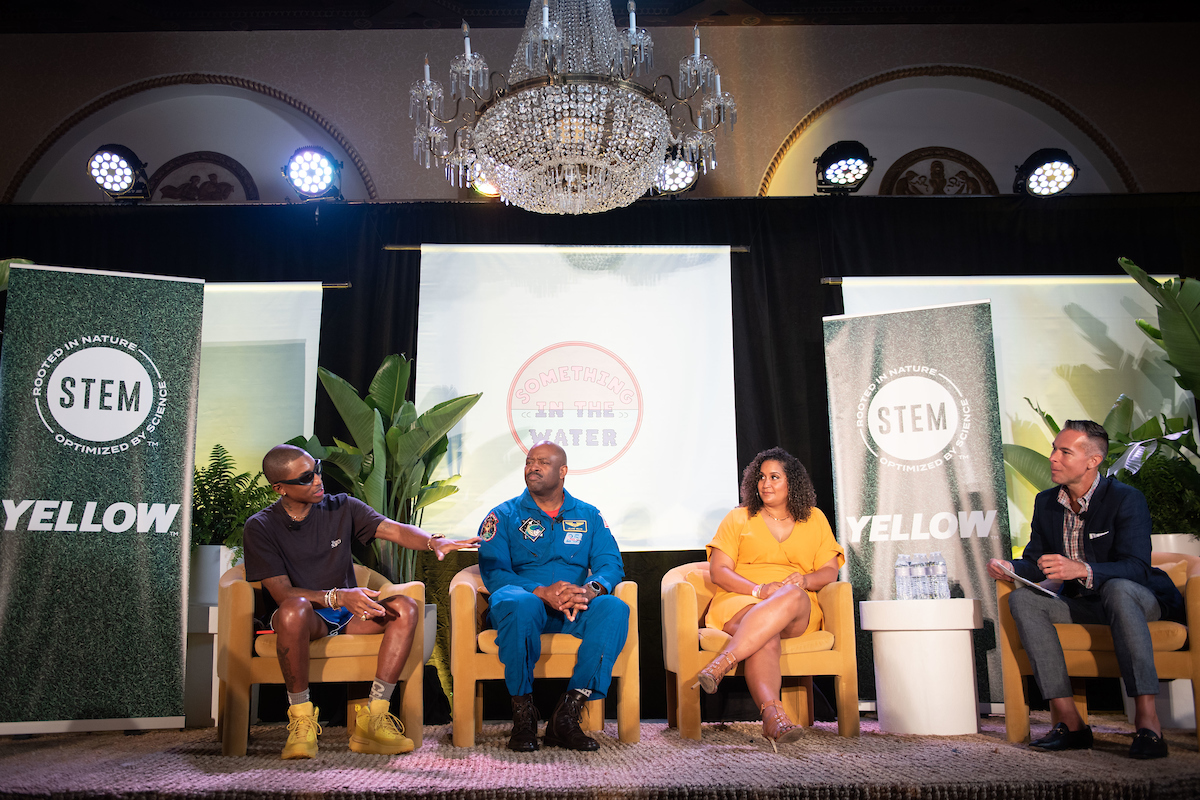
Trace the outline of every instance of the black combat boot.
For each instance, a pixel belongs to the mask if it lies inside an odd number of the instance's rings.
[[[580,751],[593,751],[599,749],[599,744],[583,732],[579,724],[579,720],[585,704],[589,698],[576,690],[564,692],[546,726],[545,742],[547,746],[555,746]]]
[[[507,745],[508,749],[519,752],[531,752],[539,749],[537,730],[539,720],[538,711],[532,700],[532,695],[512,696],[513,723],[512,732]]]

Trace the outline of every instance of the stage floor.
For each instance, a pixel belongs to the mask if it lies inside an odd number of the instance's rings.
[[[880,733],[875,719],[865,715],[859,739],[841,739],[834,723],[818,723],[797,743],[780,747],[777,755],[760,735],[759,723],[705,724],[702,741],[684,740],[661,722],[643,722],[640,744],[619,744],[613,722],[598,737],[602,748],[586,755],[549,747],[531,755],[506,751],[508,724],[488,724],[474,749],[454,748],[449,742],[449,726],[426,726],[423,747],[403,756],[368,756],[348,752],[346,728],[325,728],[316,760],[282,761],[278,755],[287,734],[283,724],[254,727],[247,757],[222,758],[214,729],[149,732],[132,737],[119,732],[38,735],[28,739],[0,738],[0,797],[213,798],[321,797],[514,799],[519,798],[758,798],[887,799],[1135,798],[1183,800],[1200,797],[1200,757],[1193,732],[1167,731],[1172,754],[1165,760],[1138,763],[1125,756],[1134,730],[1123,717],[1094,716],[1095,750],[1049,755],[1005,742],[1002,717],[985,718],[980,734],[950,737],[899,736]],[[1035,736],[1049,728],[1048,715],[1034,713]]]

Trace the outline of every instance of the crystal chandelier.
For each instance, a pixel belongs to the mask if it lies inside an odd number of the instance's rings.
[[[670,76],[661,75],[648,87],[634,80],[653,69],[653,45],[647,30],[637,28],[635,3],[629,2],[629,28],[618,32],[608,0],[533,0],[508,76],[490,72],[482,56],[471,50],[468,25],[463,24],[464,52],[453,60],[450,72],[450,98],[455,104],[452,116],[443,118],[443,84],[431,80],[427,58],[422,79],[411,84],[409,117],[416,121],[413,150],[415,159],[426,167],[444,166],[449,183],[463,187],[483,178],[497,187],[503,200],[533,212],[567,214],[596,213],[628,205],[651,189],[667,158],[686,160],[703,172],[716,168],[714,131],[736,122],[736,105],[730,93],[721,91],[719,75],[711,58],[701,53],[698,27],[694,33],[694,52],[680,60],[678,88]]]

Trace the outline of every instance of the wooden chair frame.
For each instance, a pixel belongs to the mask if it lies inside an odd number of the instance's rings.
[[[482,681],[504,679],[504,667],[495,648],[495,630],[485,628],[487,591],[482,582],[477,564],[461,570],[450,583],[451,669],[454,685],[452,740],[456,747],[472,747],[483,723]],[[640,742],[640,679],[637,601],[637,584],[625,580],[614,588],[613,595],[629,605],[630,620],[626,642],[614,665],[613,677],[617,707],[618,739],[626,744]],[[541,635],[541,654],[534,668],[534,678],[567,678],[574,670],[580,640],[567,633]],[[581,725],[584,730],[602,730],[604,718],[604,700],[592,700],[587,703]]]
[[[218,600],[217,669],[219,684],[218,734],[224,755],[245,755],[247,750],[251,685],[267,683],[283,684],[283,675],[275,652],[276,634],[255,635],[254,626],[255,595],[263,590],[260,582],[246,582],[243,565],[229,569],[220,579]],[[423,643],[425,588],[421,582],[392,585],[380,574],[360,565],[354,566],[358,586],[385,591],[385,595],[402,594],[415,599],[419,609],[413,647],[399,677],[401,683],[393,700],[393,709],[404,725],[406,734],[420,748],[422,741],[423,711]],[[310,644],[310,683],[372,681],[375,677],[378,650],[384,634],[362,635],[341,635],[316,640]],[[353,701],[348,701],[347,720],[354,721]]]
[[[859,736],[858,680],[852,588],[848,582],[833,582],[816,593],[824,616],[824,630],[786,640],[780,663],[784,680],[782,694],[785,709],[790,717],[802,725],[809,726],[813,723],[812,675],[835,675],[839,735],[846,737]],[[667,710],[669,727],[678,726],[682,737],[699,740],[701,736],[700,688],[691,688],[700,670],[716,657],[718,651],[701,648],[703,619],[717,587],[711,581],[708,561],[683,564],[667,572],[661,583],[664,658],[667,672]],[[826,640],[831,632],[833,641],[829,648],[803,652],[788,652],[805,649],[806,638],[815,644],[817,635]],[[720,641],[728,636],[722,632],[703,629],[708,639]],[[729,674],[742,674],[740,664]]]
[[[1004,692],[1006,734],[1009,742],[1029,741],[1030,735],[1029,711],[1026,678],[1032,675],[1031,664],[1022,644],[1009,608],[1009,598],[1014,588],[1008,581],[996,581],[999,606],[1000,636]],[[1071,677],[1075,704],[1086,723],[1087,707],[1084,679],[1095,677],[1121,677],[1108,626],[1102,625],[1060,624],[1055,626],[1062,642],[1068,673]],[[1159,680],[1192,679],[1196,714],[1200,716],[1200,651],[1196,644],[1200,632],[1200,557],[1155,551],[1151,560],[1154,566],[1182,561],[1188,562],[1185,596],[1188,649],[1157,650],[1153,653]],[[1152,638],[1160,640],[1181,623],[1159,621],[1149,623]],[[1200,730],[1196,739],[1200,746]]]

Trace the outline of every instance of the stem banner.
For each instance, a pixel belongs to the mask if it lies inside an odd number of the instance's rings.
[[[0,367],[0,498],[3,504],[0,559],[0,734],[35,732],[182,727],[187,556],[203,297],[203,281],[35,266],[14,266],[11,272]]]
[[[824,337],[829,395],[838,541],[846,548],[848,570],[856,601],[895,599],[894,568],[898,554],[941,553],[947,564],[951,597],[977,598],[981,605],[985,628],[974,632],[976,672],[980,703],[1002,702],[1001,667],[996,635],[998,613],[994,583],[985,572],[989,558],[1009,558],[1010,542],[990,303],[977,302],[867,315],[824,318]],[[871,635],[858,628],[860,697],[875,697]]]

